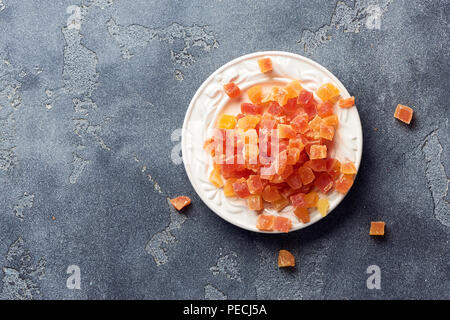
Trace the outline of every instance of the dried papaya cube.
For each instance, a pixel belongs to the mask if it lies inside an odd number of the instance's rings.
[[[398,104],[395,111],[394,117],[407,124],[410,124],[413,114],[413,109],[407,106],[406,106],[399,104]]]
[[[262,138],[261,135],[261,129],[265,129],[270,130],[275,128],[277,124],[276,120],[269,119],[265,118],[262,118],[260,121],[259,125],[260,133],[260,138]]]
[[[260,104],[262,100],[263,96],[262,86],[260,85],[256,85],[247,90],[247,94],[251,102],[255,104]]]
[[[237,121],[235,116],[232,115],[222,114],[219,118],[217,122],[216,127],[220,129],[234,129]]]
[[[284,267],[295,267],[295,258],[289,251],[285,250],[280,250],[278,256],[278,266],[279,268]]]
[[[251,194],[261,194],[263,190],[263,185],[260,176],[256,175],[250,175],[248,179],[247,178],[247,183],[248,189]]]
[[[271,203],[269,207],[272,209],[277,211],[278,212],[282,211],[283,209],[289,205],[289,200],[283,197],[281,197],[281,198]]]
[[[275,218],[276,217],[272,215],[268,215],[260,214],[257,219],[256,226],[257,229],[263,231],[272,231],[274,226]]]
[[[259,116],[251,115],[247,115],[237,121],[237,127],[245,131],[249,129],[254,129],[258,123],[259,123],[261,118]]]
[[[317,114],[317,108],[316,110],[317,104],[317,103],[315,99],[312,99],[310,103],[306,105],[303,106],[303,108],[304,112],[308,115],[309,119],[313,119]]]
[[[339,177],[340,173],[340,169],[341,165],[339,161],[336,159],[330,158],[326,160],[326,170],[327,172],[333,180],[337,179]]]
[[[281,194],[279,192],[278,188],[275,188],[277,187],[271,185],[267,185],[263,190],[262,195],[263,199],[268,202],[272,203],[282,198]]]
[[[325,217],[327,214],[329,207],[329,202],[327,198],[322,198],[318,200],[317,204],[317,208],[322,217]]]
[[[291,125],[292,127],[295,131],[300,133],[303,134],[309,129],[308,122],[308,116],[306,113],[302,113],[298,115],[293,119],[292,118]]]
[[[320,126],[320,138],[323,138],[332,141],[334,137],[335,130],[333,126],[331,126],[321,123]]]
[[[225,181],[224,188],[224,195],[227,197],[236,197],[237,195],[234,191],[233,187],[233,183],[236,182],[237,179],[235,178],[230,178]]]
[[[219,171],[215,169],[213,169],[209,177],[209,181],[215,186],[219,188],[221,188],[225,185],[224,184]]]
[[[349,108],[353,106],[354,106],[355,102],[355,98],[353,95],[352,97],[343,99],[340,99],[338,105],[339,103],[339,107],[344,108]]]
[[[281,106],[283,106],[287,103],[288,99],[287,96],[287,92],[285,89],[278,86],[273,86],[270,91],[268,95],[263,98],[262,103],[264,103],[272,101],[278,102]]]
[[[327,161],[324,159],[315,159],[313,160],[309,160],[304,163],[304,166],[311,168],[313,171],[318,172],[323,172],[327,171]]]
[[[296,136],[296,134],[292,127],[290,125],[280,124],[278,126],[278,137],[281,139],[288,139],[295,138]]]
[[[286,183],[294,190],[296,190],[301,188],[303,184],[299,174],[297,174],[299,173],[294,171],[290,176],[286,178]]]
[[[316,108],[317,112],[318,115],[322,118],[333,115],[333,103],[329,101],[324,101],[326,102],[319,103]]]
[[[293,80],[287,85],[283,88],[289,93],[287,95],[289,100],[291,98],[296,98],[295,101],[295,103],[299,94],[303,89],[299,81],[300,80]]]
[[[179,211],[191,203],[191,199],[189,197],[185,196],[180,196],[173,199],[170,199],[171,204],[175,207],[175,209]]]
[[[289,147],[288,149],[288,153],[287,164],[292,165],[296,164],[299,159],[300,155],[300,149],[293,147]]]
[[[274,223],[274,227],[273,227],[275,231],[278,231],[286,233],[292,228],[292,220],[286,217],[276,216],[275,219]]]
[[[234,192],[235,192],[238,197],[243,198],[250,196],[250,192],[248,188],[247,182],[245,178],[240,178],[232,184]]]
[[[203,149],[213,157],[215,156],[215,146],[214,139],[215,138],[211,137],[204,142]]]
[[[344,194],[347,193],[353,184],[353,175],[345,175],[345,174],[339,178],[335,183],[335,190],[340,193]]]
[[[336,115],[333,115],[323,118],[324,123],[327,125],[334,126],[332,127],[337,127],[339,123],[338,116]]]
[[[263,209],[264,208],[263,201],[261,195],[251,195],[246,198],[248,208],[251,210],[259,211]]]
[[[284,182],[284,178],[279,174],[274,174],[272,178],[270,180],[271,183],[274,184],[279,184]]]
[[[292,204],[294,208],[302,207],[306,207],[305,194],[301,192],[290,196],[290,199]]]
[[[335,100],[340,94],[339,89],[335,87],[332,83],[327,83],[322,85],[317,89],[316,93],[319,98],[323,101]]]
[[[316,115],[309,123],[308,125],[311,130],[318,131],[320,130],[320,126],[323,122],[322,118],[320,116]]]
[[[303,185],[306,185],[314,181],[315,177],[315,176],[311,168],[304,166],[303,166],[298,169],[298,172],[302,181]]]
[[[317,206],[317,203],[319,199],[319,196],[317,192],[313,191],[308,193],[304,196],[304,199],[306,207],[307,208],[312,208]]]
[[[286,181],[287,178],[294,172],[293,165],[286,164],[285,168],[281,174],[280,174],[284,181]]]
[[[369,233],[369,235],[374,236],[384,236],[385,232],[385,222],[379,221],[372,221]]]
[[[305,194],[310,193],[314,186],[313,183],[309,183],[311,184],[304,185],[300,188],[300,192]]]
[[[309,91],[305,90],[301,90],[298,97],[297,102],[299,104],[303,107],[309,104],[313,99],[313,93]]]
[[[350,174],[350,175],[358,173],[357,172],[356,168],[354,164],[354,163],[350,161],[347,161],[341,164],[341,173],[346,174]]]
[[[261,72],[264,73],[268,72],[273,70],[272,62],[270,58],[261,58],[263,59],[258,59],[258,61],[257,61]]]
[[[314,186],[321,191],[321,192],[326,194],[327,193],[333,188],[334,184],[333,180],[329,174],[327,173],[323,173],[319,175],[314,182]]]
[[[234,98],[239,96],[241,93],[240,88],[233,82],[232,82],[225,84],[223,87],[225,92],[230,98]]]
[[[315,131],[316,130],[310,130],[306,132],[304,136],[309,140],[319,140],[320,138],[320,134],[319,130]]]
[[[306,224],[306,223],[310,222],[310,215],[308,209],[304,207],[298,207],[294,209],[294,213],[296,216],[301,222]]]
[[[304,146],[303,142],[301,138],[294,138],[289,140],[289,148],[295,148],[302,152],[304,148]],[[298,162],[298,159],[297,160]]]
[[[262,114],[262,107],[263,106],[250,103],[242,103],[241,106],[241,110],[242,114],[247,115],[258,115]]]
[[[323,159],[327,157],[327,147],[324,145],[311,145],[310,152],[310,159]]]
[[[267,112],[275,116],[280,116],[283,114],[283,110],[284,110],[279,104],[279,103],[275,101],[271,101],[268,106]]]

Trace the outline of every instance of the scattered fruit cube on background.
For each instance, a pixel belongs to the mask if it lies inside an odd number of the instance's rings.
[[[406,106],[399,104],[398,104],[395,111],[394,117],[407,124],[410,124],[413,114],[413,109],[407,106]]]
[[[369,234],[373,236],[383,236],[385,233],[385,222],[379,221],[373,221],[372,220]]]
[[[191,199],[189,197],[185,196],[180,196],[173,199],[170,199],[171,204],[175,207],[175,209],[179,211],[191,203]]]
[[[280,250],[278,256],[278,267],[294,267],[295,265],[295,258],[289,251],[285,250]]]

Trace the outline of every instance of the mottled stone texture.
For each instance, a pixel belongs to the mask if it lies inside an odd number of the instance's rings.
[[[450,4],[448,0],[264,1],[237,0],[159,1],[110,0],[44,1],[0,0],[0,297],[6,299],[159,298],[226,299],[313,299],[450,298],[449,138],[449,20]],[[262,50],[284,50],[308,56],[330,69],[356,97],[364,132],[363,160],[355,185],[341,205],[324,220],[304,230],[285,235],[259,235],[238,229],[213,214],[195,194],[179,161],[179,135],[185,111],[197,87],[218,67],[239,55]],[[295,270],[278,270],[276,263],[278,249],[289,249],[297,258]],[[392,118],[397,103],[409,105],[416,111],[409,127]],[[192,196],[193,203],[182,216],[170,207],[168,198],[182,194]],[[69,290],[66,285],[68,265],[79,265],[81,272],[81,290]],[[366,269],[372,264],[381,268],[381,290],[368,290]],[[388,235],[381,241],[368,236],[370,220],[386,220]]]

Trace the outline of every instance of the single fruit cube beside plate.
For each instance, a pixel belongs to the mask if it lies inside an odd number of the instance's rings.
[[[383,236],[385,232],[385,222],[379,221],[373,221],[372,220],[369,234],[372,236]]]
[[[173,199],[170,199],[171,204],[175,207],[175,209],[179,211],[191,203],[191,199],[189,197],[185,196],[180,196]]]
[[[274,226],[274,230],[286,233],[292,228],[292,222],[290,219],[286,217],[277,216],[275,217]]]
[[[272,231],[273,229],[274,224],[275,220],[275,216],[271,215],[268,215],[260,214],[257,219],[256,227],[258,230],[265,231]]]
[[[410,124],[413,114],[413,109],[407,106],[406,106],[399,104],[398,104],[395,111],[394,117],[407,124]]]
[[[273,70],[272,62],[270,58],[262,58],[264,59],[260,59],[257,61],[260,69],[262,73],[265,73]]]
[[[295,265],[295,258],[289,251],[285,250],[281,250],[279,251],[278,260],[278,267],[294,267]]]
[[[230,98],[234,98],[239,96],[241,93],[240,89],[235,83],[231,82],[226,84],[223,87],[225,92]]]
[[[353,96],[349,98],[341,99],[339,101],[339,107],[344,108],[349,108],[354,106],[355,102],[355,97]]]

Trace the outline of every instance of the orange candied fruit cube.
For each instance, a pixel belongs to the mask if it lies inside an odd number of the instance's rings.
[[[312,145],[310,149],[310,158],[311,160],[318,159],[323,159],[327,157],[327,149],[326,145]]]
[[[209,177],[209,181],[215,186],[219,188],[221,188],[225,185],[224,184],[219,171],[217,169],[213,169]]]
[[[334,107],[333,103],[329,101],[324,101],[326,102],[319,103],[316,108],[317,112],[318,115],[322,118],[333,115],[333,107]]]
[[[294,213],[296,216],[301,222],[306,224],[306,223],[310,222],[310,217],[308,209],[303,207],[298,207],[294,209]]]
[[[222,114],[219,118],[217,122],[217,128],[222,129],[234,129],[236,125],[237,121],[235,116],[232,115]]]
[[[261,194],[263,190],[263,185],[259,175],[250,175],[248,179],[247,178],[247,183],[248,189],[251,194]]]
[[[257,229],[263,231],[272,231],[274,226],[275,218],[275,216],[271,215],[260,214],[257,219],[256,226]]]
[[[333,180],[337,179],[340,175],[340,171],[341,163],[336,159],[332,158],[328,158],[326,161],[327,165],[326,163],[327,168],[326,170],[327,172]]]
[[[323,118],[323,120],[326,125],[330,125],[334,127],[337,127],[339,123],[338,116],[336,115],[333,115]]]
[[[283,88],[287,91],[287,98],[289,99],[298,97],[299,94],[302,90],[303,89],[299,81],[300,80],[293,80],[287,85]]]
[[[262,58],[257,61],[260,69],[262,73],[265,73],[273,70],[272,62],[270,58]]]
[[[335,183],[335,190],[340,193],[344,194],[347,193],[353,184],[353,175],[347,175],[345,174],[339,178]]]
[[[191,203],[191,199],[189,197],[185,196],[180,196],[173,199],[170,199],[171,204],[175,207],[175,209],[179,211]]]
[[[332,141],[334,137],[335,130],[333,126],[330,126],[322,123],[321,125],[320,123],[320,130],[319,128],[320,137],[328,140]]]
[[[261,117],[253,115],[248,115],[241,118],[237,121],[237,127],[245,131],[249,129],[254,129],[256,126],[260,121]]]
[[[407,106],[406,106],[399,104],[398,104],[395,111],[394,117],[407,124],[410,124],[413,114],[413,109]]]
[[[305,132],[309,130],[308,119],[308,115],[305,113],[303,113],[298,115],[291,121],[291,125],[295,131],[300,133],[302,134],[307,133]]]
[[[278,266],[279,268],[284,267],[295,267],[295,257],[289,251],[285,250],[280,250],[278,256]]]
[[[251,210],[259,211],[263,209],[264,208],[263,201],[261,195],[254,194],[256,195],[251,195],[246,198],[248,208]]]
[[[305,204],[306,204],[306,208],[312,208],[317,206],[317,203],[319,199],[319,196],[317,192],[313,191],[304,196]]]
[[[315,131],[319,131],[320,127],[320,126],[323,122],[323,121],[321,117],[317,115],[310,121],[308,125],[310,129]]]
[[[235,192],[238,197],[243,198],[250,196],[250,192],[248,189],[248,187],[247,182],[245,178],[241,178],[237,180],[232,184],[234,192]]]
[[[234,193],[233,184],[238,179],[232,178],[226,180],[223,188],[224,190],[224,195],[227,197],[235,197],[237,196],[235,192]]]
[[[372,221],[369,233],[369,235],[374,236],[383,236],[385,233],[385,222],[379,221]]]
[[[263,98],[262,103],[265,103],[271,101],[278,102],[279,105],[282,106],[286,105],[288,98],[287,97],[288,93],[285,89],[278,86],[273,86],[268,94]]]
[[[326,216],[329,208],[329,202],[327,198],[322,198],[318,200],[317,204],[317,208],[320,214],[324,217]]]
[[[343,98],[339,100],[339,107],[344,108],[349,108],[354,106],[355,102],[355,97],[353,96],[349,98]]]
[[[281,198],[275,201],[270,204],[270,208],[277,211],[278,212],[282,210],[290,204],[289,200],[283,197],[281,197]]]
[[[278,231],[286,233],[292,228],[292,220],[286,217],[276,216],[275,218],[274,225],[273,227],[275,231]]]
[[[251,102],[256,104],[260,104],[262,100],[263,96],[262,87],[261,85],[256,85],[247,90],[247,94]]]
[[[278,190],[279,189],[275,187],[270,185],[267,185],[263,190],[262,195],[263,199],[268,202],[274,202],[281,199],[282,197]]]
[[[279,124],[278,127],[278,137],[281,139],[287,138],[288,139],[295,138],[296,134],[291,125]]]
[[[356,174],[357,171],[355,166],[352,161],[348,161],[341,164],[341,173],[346,174],[351,174],[349,175]]]
[[[234,98],[239,96],[241,93],[240,88],[233,82],[232,82],[225,84],[223,87],[225,92],[230,98]]]
[[[315,177],[315,176],[311,168],[303,166],[298,169],[298,172],[302,181],[303,185],[306,185],[314,181]]]
[[[335,101],[335,100],[340,94],[339,89],[331,83],[327,83],[322,85],[317,89],[316,93],[317,95],[323,102],[331,100],[331,101]]]

